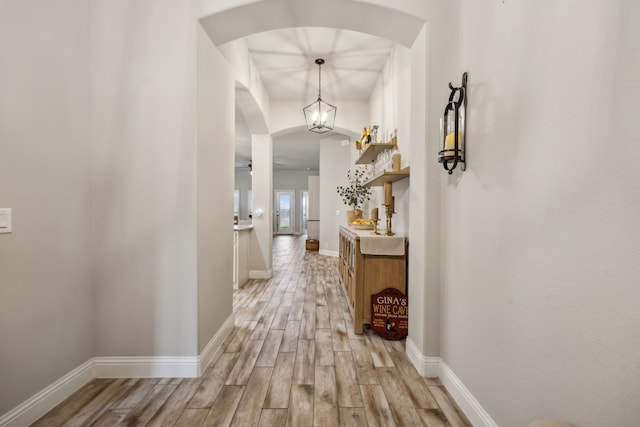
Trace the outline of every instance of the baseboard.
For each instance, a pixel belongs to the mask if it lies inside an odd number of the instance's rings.
[[[444,361],[440,360],[440,368],[441,372],[440,379],[447,390],[457,404],[467,417],[473,426],[478,427],[498,427],[497,424],[475,398],[462,382]]]
[[[273,273],[271,269],[267,270],[250,270],[249,273],[249,278],[252,279],[268,279],[272,278],[272,273]]]
[[[409,336],[406,340],[406,354],[418,372],[423,377],[430,378],[439,377],[440,373],[440,358],[438,357],[425,356],[420,352],[415,344]]]
[[[424,356],[418,349],[409,336],[406,341],[406,354],[422,377],[439,377],[442,383],[458,406],[464,413],[474,427],[499,427],[491,417],[461,381],[444,361],[439,357],[434,357]]]
[[[220,356],[223,351],[222,344],[232,330],[235,325],[235,323],[233,312],[218,330],[203,350],[198,358],[198,375],[201,375],[207,369],[210,364]]]
[[[0,427],[22,427],[33,423],[93,379],[98,378],[136,378],[159,377],[183,377],[188,378],[200,376],[213,360],[217,358],[222,352],[222,344],[234,326],[234,317],[232,313],[223,324],[198,357],[94,357],[68,373],[9,412],[0,417]]]
[[[89,360],[65,375],[30,398],[9,412],[0,417],[0,426],[5,427],[21,427],[29,425],[34,422],[63,401],[94,378],[93,361]]]
[[[337,257],[339,256],[339,252],[325,249],[320,249],[319,252],[320,255],[333,257]]]

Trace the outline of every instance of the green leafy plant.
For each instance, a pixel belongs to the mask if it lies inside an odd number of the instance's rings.
[[[349,182],[349,186],[337,186],[337,193],[342,199],[343,203],[351,207],[355,210],[360,210],[365,200],[369,200],[372,193],[371,188],[364,186],[368,175],[364,169],[357,169],[353,170],[349,170],[347,174],[347,178]]]

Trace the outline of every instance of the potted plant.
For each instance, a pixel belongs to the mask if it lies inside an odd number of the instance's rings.
[[[372,193],[371,188],[365,186],[367,172],[363,169],[357,168],[354,170],[348,170],[347,177],[349,182],[349,186],[337,186],[337,194],[341,197],[344,204],[351,207],[353,209],[347,211],[347,220],[350,225],[354,220],[362,217],[362,206],[364,202],[369,200]]]

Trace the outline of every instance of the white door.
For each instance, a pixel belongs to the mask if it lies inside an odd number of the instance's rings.
[[[293,234],[295,227],[295,217],[294,213],[295,209],[295,192],[291,190],[284,191],[275,191],[276,199],[275,207],[276,205],[276,234]]]

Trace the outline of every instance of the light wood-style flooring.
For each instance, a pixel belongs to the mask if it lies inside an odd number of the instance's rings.
[[[470,427],[438,379],[422,379],[405,355],[404,341],[385,341],[366,329],[363,335],[354,335],[351,317],[337,271],[337,259],[305,251],[305,238],[292,236],[274,237],[274,277],[270,280],[251,280],[234,295],[235,327],[223,345],[224,352],[200,378],[95,379],[36,422],[34,426],[368,426],[439,426]]]

